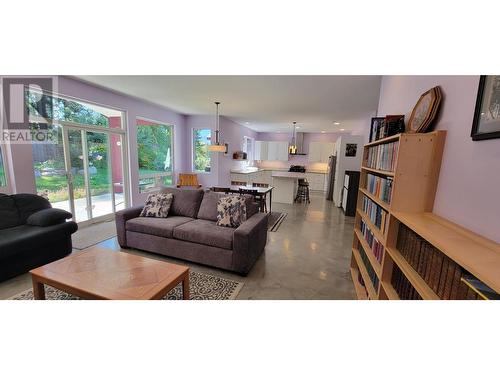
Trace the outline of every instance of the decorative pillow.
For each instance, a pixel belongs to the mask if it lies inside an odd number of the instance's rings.
[[[141,217],[148,217],[167,218],[173,199],[173,194],[170,193],[166,194],[160,193],[155,194],[149,194],[147,198],[143,209],[140,214]]]
[[[231,196],[223,197],[218,200],[217,207],[217,225],[220,226],[236,228],[240,226],[247,218],[246,198],[241,196],[233,195]]]

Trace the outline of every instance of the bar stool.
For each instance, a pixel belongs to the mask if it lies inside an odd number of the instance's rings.
[[[298,187],[296,196],[294,202],[304,202],[310,203],[309,186],[307,179],[299,179],[298,182]]]

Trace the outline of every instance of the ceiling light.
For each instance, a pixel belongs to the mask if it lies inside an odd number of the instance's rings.
[[[297,126],[296,129],[300,129],[300,126]]]
[[[324,129],[323,131],[322,129],[321,133],[325,133]]]
[[[249,122],[245,122],[246,126],[247,125],[251,124]]]
[[[220,102],[215,102],[216,106],[216,123],[215,138],[215,142],[210,145],[208,145],[208,150],[212,152],[220,152],[227,153],[228,146],[227,143],[224,143],[220,141],[220,133],[219,112],[219,108]]]
[[[333,125],[340,125],[340,122],[335,121],[334,120]]]
[[[340,131],[344,131],[346,129],[341,128]]]

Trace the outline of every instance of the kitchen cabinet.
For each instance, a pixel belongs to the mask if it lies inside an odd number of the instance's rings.
[[[283,161],[288,161],[288,149],[289,145],[288,142],[282,141],[257,141],[255,144],[255,160]]]
[[[268,160],[268,142],[264,141],[256,141],[255,144],[255,154],[254,159],[262,161],[263,160]]]
[[[335,143],[329,142],[310,142],[309,146],[309,150],[308,157],[309,162],[322,163],[328,163],[329,156],[333,155],[335,148]]]
[[[309,183],[309,189],[312,191],[325,191],[326,183],[325,185],[326,174],[320,173],[305,172],[305,177],[308,181]]]

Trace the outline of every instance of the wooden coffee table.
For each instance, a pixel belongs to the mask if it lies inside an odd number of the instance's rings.
[[[182,282],[183,288],[183,299],[189,299],[189,268],[161,261],[111,250],[95,248],[84,250],[62,259],[30,271],[33,283],[34,299],[45,299],[44,283],[84,299],[138,300],[161,299],[178,284]]]

